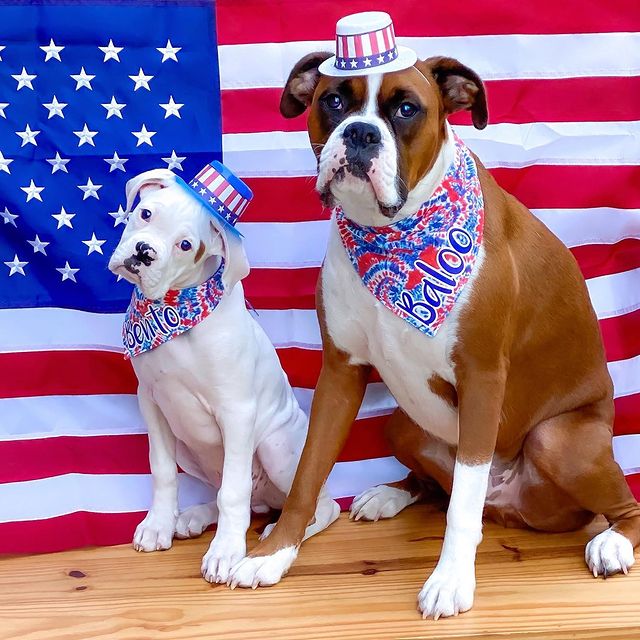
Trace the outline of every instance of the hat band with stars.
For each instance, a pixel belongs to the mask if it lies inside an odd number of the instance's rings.
[[[215,161],[204,167],[189,183],[183,183],[211,212],[218,219],[236,232],[235,225],[253,197],[252,193],[248,186],[221,163]]]
[[[380,66],[388,63],[396,58],[398,54],[394,36],[393,23],[381,29],[367,33],[350,35],[336,35],[336,55],[334,64],[337,69],[344,70],[362,69]]]

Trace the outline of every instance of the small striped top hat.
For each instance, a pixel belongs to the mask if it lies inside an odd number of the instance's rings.
[[[375,11],[354,14],[341,18],[336,24],[336,55],[325,60],[318,68],[321,73],[328,76],[358,76],[397,71],[411,67],[418,60],[414,50],[396,45],[393,23],[390,16],[385,12]]]
[[[251,190],[243,181],[232,173],[228,168],[218,161],[213,161],[202,169],[186,186],[227,229],[239,235],[235,225],[253,197]]]

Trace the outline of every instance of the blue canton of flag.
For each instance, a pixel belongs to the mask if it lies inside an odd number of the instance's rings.
[[[131,286],[108,272],[107,263],[125,224],[124,189],[127,179],[151,168],[169,168],[188,180],[208,162],[221,159],[220,101],[214,6],[212,2],[154,2],[150,3],[129,2],[89,3],[16,2],[2,7],[0,27],[0,307],[61,307],[100,312],[124,311],[131,295]]]

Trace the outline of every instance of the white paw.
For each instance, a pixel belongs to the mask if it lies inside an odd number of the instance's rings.
[[[179,514],[176,524],[176,531],[175,536],[181,539],[197,537],[202,534],[209,525],[216,521],[217,511],[214,503],[210,503],[192,506]]]
[[[469,570],[459,566],[452,566],[447,569],[441,570],[437,567],[424,585],[418,596],[418,606],[423,618],[431,617],[436,620],[441,617],[455,616],[470,609],[473,605],[475,586],[475,577],[473,567]]]
[[[236,586],[256,588],[260,586],[271,586],[279,582],[287,572],[297,556],[297,549],[293,546],[281,549],[272,555],[257,557],[247,557],[232,569],[228,584],[233,590]]]
[[[215,583],[226,583],[229,579],[231,568],[246,556],[246,542],[245,537],[234,536],[222,537],[217,533],[202,561],[201,570],[203,576],[208,582]]]
[[[620,572],[627,574],[629,569],[635,562],[633,546],[625,536],[610,529],[608,529],[594,537],[585,547],[585,561],[595,577],[601,575],[605,577]]]
[[[260,542],[261,541],[267,538],[276,526],[276,523],[271,523],[267,525],[266,526],[262,533],[259,537]]]
[[[407,491],[384,485],[380,485],[369,489],[353,500],[350,511],[350,519],[376,521],[382,518],[390,518],[396,515],[407,506],[413,503],[416,500]]]
[[[176,517],[170,513],[154,513],[150,511],[141,523],[137,526],[133,540],[133,546],[136,551],[153,552],[151,551],[166,550],[171,548],[175,529]]]

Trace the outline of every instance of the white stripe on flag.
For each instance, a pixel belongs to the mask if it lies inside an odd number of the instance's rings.
[[[413,38],[399,37],[396,43],[414,49],[420,59],[436,55],[454,57],[472,68],[483,80],[622,76],[640,75],[640,33],[608,33],[533,35],[529,34],[434,37]],[[218,46],[221,89],[283,87],[290,71],[300,58],[314,51],[334,51],[333,40],[229,45]]]
[[[618,122],[574,122],[514,124],[508,123],[489,125],[481,132],[470,126],[455,125],[454,129],[488,168],[502,167],[515,168],[539,164],[562,165],[631,165],[640,163],[640,121],[622,121]],[[317,172],[317,161],[311,149],[307,131],[284,132],[223,134],[223,151],[226,163],[239,177],[280,176],[315,176]]]
[[[633,473],[640,473],[640,434],[627,434],[613,437],[613,449],[616,460],[626,475]]]
[[[13,483],[0,484],[0,522],[36,520],[56,517],[79,511],[106,513],[121,513],[145,511],[151,506],[151,474],[67,474],[37,480]],[[328,478],[327,485],[333,497],[350,497],[373,485],[398,480],[406,475],[406,469],[394,458],[388,457],[352,462],[338,462]],[[215,496],[215,492],[198,480],[183,473],[179,475],[179,500],[181,510],[191,505],[211,501]]]
[[[369,34],[364,34],[366,35],[361,36],[362,48],[364,57],[365,56],[369,56],[372,54],[371,43],[369,36]]]
[[[614,397],[622,397],[640,393],[640,355],[623,360],[608,362],[609,372],[614,384]]]
[[[347,57],[352,58],[356,57],[355,42],[355,38],[352,36],[348,36],[347,39]]]
[[[122,351],[121,330],[124,314],[98,314],[68,309],[46,308],[28,309],[0,309],[0,352],[33,351],[52,349],[101,349],[113,351]],[[320,338],[315,311],[310,309],[291,309],[277,310],[258,310],[258,321],[276,347],[298,347],[320,349]],[[640,268],[586,280],[593,305],[599,318],[604,319],[629,313],[640,308]]]

